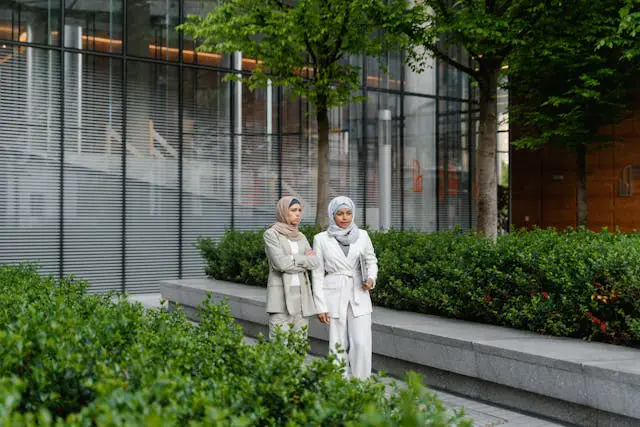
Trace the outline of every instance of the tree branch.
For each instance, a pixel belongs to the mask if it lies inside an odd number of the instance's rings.
[[[495,10],[496,2],[495,0],[485,0],[485,10],[488,14],[493,15]]]
[[[438,6],[442,15],[446,21],[450,19],[449,8],[449,6],[447,5],[445,0],[437,0]]]
[[[513,0],[505,0],[504,3],[496,8],[496,16],[501,17],[505,14],[508,9],[512,6],[513,2]]]
[[[309,41],[308,35],[305,31],[304,35],[304,39],[305,45],[308,51],[308,52],[312,59],[315,67],[318,61],[316,55],[313,50],[311,45]]]
[[[465,73],[478,80],[480,76],[478,72],[472,68],[464,65],[453,59],[443,52],[437,47],[432,45],[433,46],[425,46],[436,58],[441,60],[448,64]]]
[[[344,16],[342,26],[338,37],[336,41],[335,47],[330,57],[330,61],[333,62],[337,61],[342,47],[342,41],[348,30],[348,25],[350,17],[351,8],[348,8],[347,12]]]
[[[502,60],[512,51],[513,47],[513,43],[508,43],[508,44],[498,51],[496,57],[500,58]]]

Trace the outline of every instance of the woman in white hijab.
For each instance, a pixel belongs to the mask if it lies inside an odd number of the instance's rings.
[[[358,228],[354,221],[355,207],[353,202],[349,197],[341,196],[331,200],[328,209],[330,224],[327,231],[317,234],[314,238],[314,249],[321,266],[313,271],[313,286],[314,300],[320,321],[325,324],[329,324],[329,340],[330,350],[336,354],[339,360],[345,360],[347,377],[366,379],[371,373],[372,340],[371,325],[372,304],[369,292],[374,288],[378,270],[377,261],[371,241],[367,232]],[[336,352],[336,345],[340,346],[342,352]]]
[[[318,260],[303,233],[298,230],[298,226],[302,218],[302,205],[300,201],[290,196],[285,196],[278,201],[276,212],[276,221],[273,226],[264,232],[265,249],[269,264],[269,269],[266,310],[269,316],[269,337],[273,338],[275,329],[279,327],[286,331],[292,324],[294,329],[299,330],[308,327],[309,317],[317,313],[315,309],[311,288],[308,271],[318,267]]]

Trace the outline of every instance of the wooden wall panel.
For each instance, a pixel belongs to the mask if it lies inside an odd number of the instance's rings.
[[[575,203],[576,199],[575,176],[575,164],[572,150],[558,149],[554,147],[545,147],[542,163],[542,220],[540,225],[543,227],[555,227],[561,229],[575,225],[576,219]]]
[[[511,149],[511,216],[512,222],[517,228],[526,227],[530,227],[540,223],[541,219],[541,183],[540,179],[542,154],[540,150],[533,152],[526,150]]]
[[[572,151],[549,147],[537,151],[513,150],[511,163],[512,171],[512,222],[517,227],[530,227],[534,225],[545,227],[565,228],[576,224],[576,198],[575,155]],[[640,176],[633,184],[633,194],[629,197],[618,197],[617,188],[624,166],[630,164],[640,165],[640,107],[635,116],[615,126],[602,129],[603,133],[611,133],[618,142],[604,144],[590,150],[587,159],[587,176],[588,228],[598,230],[606,227],[610,230],[618,228],[624,231],[640,230]]]

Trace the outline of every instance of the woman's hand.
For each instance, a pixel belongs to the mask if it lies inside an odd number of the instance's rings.
[[[372,279],[367,279],[367,281],[362,284],[362,289],[366,291],[370,291],[373,287],[373,283]]]
[[[314,256],[316,255],[314,251],[311,249],[309,248],[305,250],[304,254],[308,256]]]
[[[329,313],[327,312],[323,313],[318,313],[318,317],[321,323],[325,324],[329,324]]]

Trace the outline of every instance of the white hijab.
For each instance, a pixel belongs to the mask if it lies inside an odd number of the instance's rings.
[[[327,231],[328,235],[335,238],[343,245],[349,245],[355,243],[359,237],[359,228],[355,223],[355,204],[351,199],[345,196],[338,196],[331,201],[328,206],[329,222],[329,226]],[[345,229],[339,227],[335,222],[334,217],[339,210],[345,207],[352,211],[353,215],[351,224]]]

